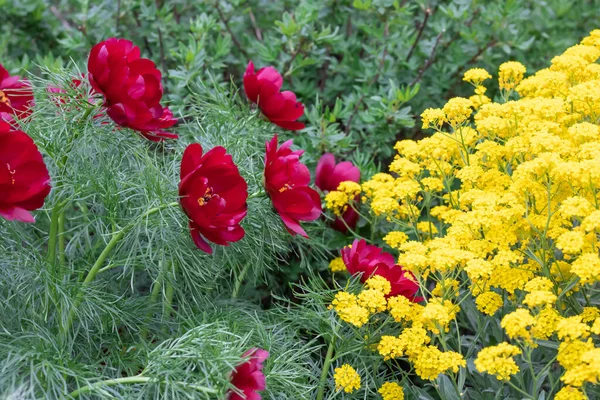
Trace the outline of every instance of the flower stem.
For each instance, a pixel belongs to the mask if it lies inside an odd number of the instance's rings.
[[[57,231],[58,239],[58,243],[59,265],[60,271],[62,272],[66,261],[65,254],[66,241],[65,234],[66,217],[65,216],[65,207],[62,207],[58,217],[58,233]]]
[[[248,271],[251,263],[247,263],[243,268],[239,275],[236,278],[235,285],[232,294],[232,299],[235,299],[239,293],[239,291],[243,282],[244,278]]]
[[[153,382],[160,383],[165,381],[160,381],[154,378],[146,377],[139,375],[134,376],[110,379],[94,383],[71,392],[68,396],[72,398],[76,398],[83,394],[89,393],[96,389],[103,387],[120,385],[125,384],[145,384],[149,382]],[[184,385],[198,391],[211,394],[216,394],[219,392],[215,389],[197,385],[189,384],[182,382],[176,382],[179,384]]]
[[[180,203],[177,202],[172,202],[148,210],[138,218],[132,221],[119,231],[113,234],[111,239],[94,264],[88,273],[74,301],[69,313],[64,329],[65,332],[71,328],[76,312],[84,297],[84,289],[93,281],[109,255],[119,242],[125,235],[128,231],[134,227],[138,220],[145,218],[166,208],[176,206]]]
[[[48,243],[48,249],[47,260],[50,264],[54,264],[56,257],[56,248],[58,232],[58,225],[61,206],[61,202],[59,200],[54,206],[51,213],[50,227]]]
[[[142,330],[140,333],[140,337],[144,340],[147,338],[148,328],[149,323],[152,315],[154,306],[156,303],[160,292],[162,287],[162,283],[163,271],[160,267],[160,271],[158,276],[154,283],[148,304],[149,308],[145,321],[146,321]]]
[[[266,192],[264,190],[260,190],[248,196],[248,200],[251,199],[264,195],[265,195]]]
[[[331,363],[336,339],[336,331],[334,331],[334,334],[329,344],[324,362],[322,371],[319,383],[317,395],[316,400],[323,400],[326,381]]]

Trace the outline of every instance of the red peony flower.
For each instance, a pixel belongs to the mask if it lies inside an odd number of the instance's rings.
[[[321,200],[319,194],[307,186],[310,182],[310,173],[307,167],[299,161],[299,156],[303,154],[303,150],[291,151],[292,140],[287,141],[278,148],[278,138],[276,134],[271,141],[266,143],[266,154],[264,176],[265,187],[275,208],[279,214],[289,233],[293,235],[299,234],[308,237],[298,221],[311,221],[317,219],[321,214]]]
[[[237,167],[230,156],[223,147],[216,147],[203,155],[203,150],[200,144],[191,144],[186,149],[182,158],[179,191],[182,208],[189,218],[189,226],[191,235],[197,247],[211,255],[212,249],[205,239],[220,245],[226,246],[231,242],[236,242],[242,239],[245,233],[239,222],[247,215],[247,184],[241,176]]]
[[[34,105],[34,100],[33,93],[29,81],[16,76],[10,76],[7,70],[0,64],[0,119],[10,123],[14,125],[14,120],[12,116],[14,115],[21,119],[31,115],[31,109]]]
[[[244,76],[244,86],[245,92],[250,101],[257,104],[264,115],[273,123],[285,129],[294,130],[299,130],[304,128],[305,124],[295,121],[304,114],[304,105],[297,101],[296,95],[290,91],[279,92],[283,82],[283,78],[275,68],[271,67],[265,67],[255,72],[254,64],[250,61]]]
[[[29,211],[35,210],[43,206],[45,199],[51,190],[49,174],[41,154],[32,139],[22,131],[12,129],[8,123],[0,121],[0,215],[8,220],[14,220],[31,223],[36,221]]]
[[[243,357],[250,357],[249,360],[236,367],[231,376],[231,382],[233,386],[237,388],[239,392],[243,393],[243,396],[230,390],[228,400],[261,400],[262,396],[256,392],[266,389],[266,382],[264,374],[262,371],[263,367],[263,362],[268,358],[269,353],[263,349],[253,348],[244,353]]]
[[[330,153],[326,153],[320,159],[316,168],[316,176],[315,183],[323,192],[336,190],[341,182],[349,181],[360,182],[360,170],[350,162],[346,161],[336,164],[334,155]],[[341,218],[336,218],[332,224],[333,228],[343,233],[348,232],[348,227],[354,229],[359,219],[358,213],[352,207],[349,207],[342,213]]]
[[[178,136],[163,130],[174,125],[177,121],[169,109],[160,105],[163,93],[161,81],[162,75],[151,60],[140,57],[140,49],[128,40],[112,38],[95,45],[92,49],[88,61],[89,80],[94,90],[104,96],[104,105],[110,118],[118,125],[139,131],[146,138],[152,141],[161,141],[167,138],[177,138]]]
[[[360,170],[350,162],[346,161],[336,164],[334,155],[330,153],[325,153],[320,159],[316,168],[316,175],[315,184],[323,191],[335,191],[341,182],[349,181],[356,182],[360,182]]]
[[[346,247],[341,250],[341,254],[344,264],[351,275],[362,273],[360,281],[365,282],[370,276],[377,275],[385,278],[391,283],[391,291],[388,296],[392,296],[401,295],[414,302],[420,302],[424,298],[417,296],[419,286],[414,276],[411,272],[407,271],[400,265],[396,265],[394,257],[377,246],[368,245],[364,239],[359,240],[355,239],[351,246]]]

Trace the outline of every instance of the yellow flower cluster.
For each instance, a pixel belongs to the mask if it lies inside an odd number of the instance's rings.
[[[485,372],[495,376],[499,380],[509,380],[510,376],[519,372],[519,368],[512,357],[522,353],[520,349],[513,345],[503,342],[498,345],[484,348],[479,352],[475,361],[475,367],[480,372]]]
[[[404,400],[404,392],[402,387],[398,383],[394,382],[385,382],[378,391],[381,395],[383,400]]]
[[[330,307],[336,311],[340,319],[357,327],[361,327],[367,323],[371,315],[386,311],[388,306],[386,296],[391,290],[391,285],[386,279],[379,276],[373,276],[367,280],[365,284],[367,288],[363,290],[357,295],[343,291],[336,293]]]
[[[337,190],[329,192],[325,197],[326,207],[334,212],[334,214],[340,216],[345,211],[356,196],[360,195],[361,191],[361,185],[352,181],[344,181],[339,184]]]
[[[501,64],[498,73],[502,101],[494,102],[485,96],[484,82],[492,76],[482,68],[466,71],[463,80],[475,86],[473,97],[450,99],[443,107],[426,109],[421,116],[423,129],[433,128],[434,134],[419,141],[405,140],[395,144],[396,153],[387,173],[378,173],[361,184],[361,201],[373,217],[374,230],[383,230],[381,238],[398,255],[397,262],[414,275],[428,299],[418,305],[401,296],[386,298],[381,288],[371,285],[350,303],[341,298],[333,306],[343,320],[353,321],[340,310],[358,306],[366,316],[388,310],[391,322],[386,321],[376,348],[385,361],[403,357],[410,362],[415,373],[424,379],[435,380],[441,372],[450,375],[466,365],[463,356],[447,347],[448,339],[461,335],[457,321],[471,320],[478,309],[480,321],[497,317],[509,341],[490,347],[488,343],[475,343],[482,348],[474,363],[478,371],[492,375],[505,382],[520,371],[514,357],[524,353],[523,362],[527,364],[532,352],[554,352],[563,371],[560,379],[565,386],[553,395],[558,399],[586,399],[586,385],[600,382],[600,311],[596,305],[600,275],[600,73],[600,29],[551,60],[551,66],[527,77],[525,65],[513,61]],[[386,330],[389,322],[398,324],[399,331]],[[555,346],[537,346],[541,340],[555,342]]]
[[[341,272],[346,271],[346,267],[341,257],[337,257],[330,261],[329,268],[332,272]]]
[[[510,90],[515,88],[522,80],[526,71],[526,69],[521,63],[517,62],[506,62],[501,64],[499,68],[499,85],[501,89]]]
[[[336,390],[342,390],[347,393],[351,393],[360,388],[361,384],[361,379],[359,375],[353,367],[347,364],[345,364],[340,367],[334,370],[334,378]]]

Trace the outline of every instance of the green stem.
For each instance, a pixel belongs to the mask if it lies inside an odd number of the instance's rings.
[[[61,205],[60,201],[55,204],[52,210],[51,215],[50,229],[48,243],[48,249],[47,260],[50,264],[54,265],[56,257],[56,247],[58,232],[58,222],[60,213]]]
[[[336,337],[336,333],[334,330],[334,334],[330,342],[326,355],[319,383],[317,395],[316,400],[323,400],[324,396],[325,385],[326,383],[329,370],[332,360],[333,353],[335,345]]]
[[[94,264],[88,273],[76,297],[70,310],[69,315],[64,328],[65,333],[71,328],[75,315],[76,311],[83,299],[85,293],[84,289],[94,280],[108,256],[128,231],[134,227],[138,220],[143,219],[166,208],[171,207],[178,206],[179,202],[174,202],[163,205],[150,209],[140,216],[139,218],[135,219],[119,231],[113,234],[111,239]]]
[[[154,310],[154,306],[156,303],[160,292],[162,287],[162,276],[163,272],[161,267],[161,270],[152,288],[152,291],[149,300],[149,305],[148,303],[149,308],[148,312],[146,316],[146,322],[140,334],[142,340],[146,340],[148,331],[148,326]]]
[[[239,275],[236,278],[235,285],[232,294],[232,299],[235,299],[239,293],[239,291],[243,282],[244,278],[248,271],[251,263],[247,263],[243,268]]]
[[[174,288],[172,282],[175,278],[176,274],[176,267],[173,263],[169,265],[173,265],[173,276],[171,280],[167,280],[166,285],[164,296],[164,308],[163,321],[167,322],[171,315],[174,310],[172,305],[173,303],[174,292]],[[163,333],[166,333],[166,325],[162,329]]]
[[[65,209],[66,208],[62,207],[58,219],[58,243],[59,263],[59,267],[61,272],[66,262],[65,251],[66,245],[65,230],[66,220],[65,213]]]
[[[145,384],[149,382],[154,382],[161,383],[165,381],[160,381],[153,378],[136,375],[136,376],[111,379],[106,380],[94,383],[71,392],[67,397],[76,398],[83,394],[89,393],[96,389],[108,386],[113,386],[125,384]],[[202,386],[190,384],[183,382],[176,382],[178,383],[202,392],[212,394],[217,394],[218,390]]]
[[[263,190],[260,190],[248,196],[248,200],[251,199],[261,196],[265,195],[267,193]]]

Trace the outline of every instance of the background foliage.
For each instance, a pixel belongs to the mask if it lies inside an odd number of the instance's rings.
[[[273,65],[285,76],[285,85],[307,105],[307,129],[293,137],[297,146],[306,150],[303,160],[312,168],[322,153],[329,150],[358,164],[365,178],[387,163],[396,139],[423,137],[417,115],[425,108],[439,106],[450,97],[466,93],[471,87],[461,83],[462,72],[477,65],[494,71],[499,63],[516,58],[535,71],[600,24],[597,12],[600,1],[406,1],[394,0],[260,1],[26,0],[0,0],[4,16],[0,31],[0,62],[14,74],[35,75],[37,108],[28,130],[49,162],[54,189],[34,228],[0,223],[0,364],[6,373],[0,373],[0,397],[27,398],[57,398],[89,382],[140,373],[164,379],[162,385],[114,387],[94,394],[106,398],[181,398],[197,394],[190,385],[201,383],[217,389],[228,382],[207,380],[209,376],[226,377],[245,349],[254,345],[271,349],[268,398],[314,399],[326,348],[339,323],[325,307],[332,297],[328,275],[314,276],[326,269],[332,251],[348,243],[347,237],[327,229],[323,221],[309,227],[311,242],[291,240],[266,200],[257,198],[250,201],[244,241],[209,258],[193,250],[181,211],[172,207],[146,218],[139,217],[148,209],[176,200],[179,162],[184,146],[195,140],[207,148],[222,144],[232,153],[252,193],[261,188],[263,143],[276,131],[257,116],[236,91],[249,59],[259,67]],[[59,111],[44,89],[50,83],[66,88],[72,76],[83,70],[90,47],[111,36],[128,38],[161,67],[169,105],[183,121],[177,130],[182,140],[164,145],[141,145],[136,135],[114,135],[112,125],[91,124],[75,106]],[[74,332],[61,330],[79,294],[81,279],[114,233],[131,222],[132,230],[115,250],[97,283],[85,289]],[[64,271],[49,270],[45,249],[51,209],[64,200],[68,202]],[[249,262],[253,265],[239,300],[230,300],[236,274]],[[338,351],[348,355],[363,345],[348,331]],[[426,388],[406,396],[436,397],[437,390]],[[291,287],[289,283],[309,280],[312,284]],[[160,299],[148,301],[157,287]],[[360,362],[371,363],[377,359],[365,357]]]

